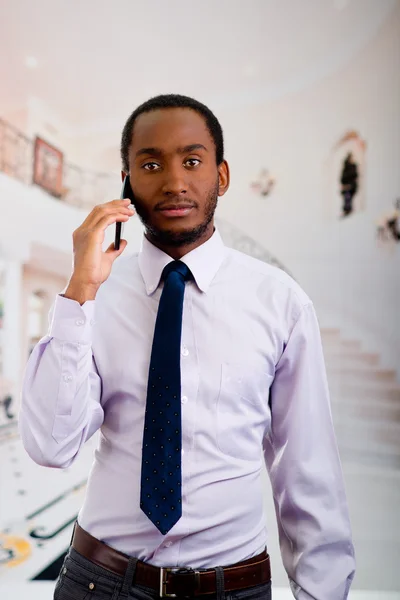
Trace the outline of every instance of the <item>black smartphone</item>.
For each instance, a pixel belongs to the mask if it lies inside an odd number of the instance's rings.
[[[134,197],[133,192],[131,187],[129,175],[126,175],[123,184],[120,198],[123,199],[130,198],[132,205],[134,202]],[[120,242],[123,230],[123,222],[116,222],[116,226],[114,246],[115,250],[119,250],[120,246]]]

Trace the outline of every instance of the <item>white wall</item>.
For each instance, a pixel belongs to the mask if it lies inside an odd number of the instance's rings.
[[[367,349],[380,352],[386,366],[399,367],[400,345],[400,321],[398,317],[398,299],[400,295],[400,244],[391,249],[378,247],[375,238],[375,222],[380,215],[392,208],[394,199],[400,195],[400,7],[398,7],[371,42],[352,61],[330,76],[296,93],[255,104],[232,108],[222,104],[214,109],[224,128],[226,144],[226,155],[231,167],[232,183],[230,193],[220,201],[219,214],[251,236],[280,259],[294,275],[314,300],[322,325],[341,327],[346,335],[361,338]],[[342,222],[332,216],[332,183],[327,174],[327,165],[333,146],[348,129],[356,129],[367,142],[365,193],[366,209]],[[117,170],[120,130],[105,125],[103,132],[81,135],[79,159],[94,168]],[[257,176],[262,167],[268,167],[277,179],[277,185],[272,197],[259,198],[250,191],[249,185]],[[232,98],[232,107],[241,104]],[[338,209],[342,200],[337,193]]]
[[[400,8],[398,8],[370,44],[343,69],[300,92],[276,100],[240,108],[221,108],[216,111],[224,129],[226,141],[226,155],[230,163],[232,176],[231,190],[220,202],[219,215],[251,236],[284,263],[315,302],[322,326],[340,326],[346,335],[361,338],[367,349],[380,352],[385,366],[399,367],[400,345],[400,323],[398,305],[400,294],[400,243],[390,251],[377,245],[375,238],[375,222],[377,217],[392,206],[393,200],[400,195],[400,72],[398,59],[400,55]],[[25,199],[26,190],[16,182],[8,182],[0,176],[0,199],[2,243],[15,247],[15,235],[29,255],[29,238],[66,252],[71,252],[71,233],[83,219],[85,213],[56,202],[34,187]],[[326,166],[332,147],[348,128],[358,130],[367,143],[365,194],[366,209],[342,221],[330,215],[326,205],[332,202],[333,191],[326,173]],[[115,170],[118,139],[110,132],[76,139],[67,145],[83,162],[94,168],[102,152],[101,168],[106,168],[108,155],[111,169]],[[251,192],[249,185],[264,166],[270,168],[278,181],[271,197],[261,198]],[[53,117],[34,103],[30,107],[30,121],[39,127],[47,115],[50,123]],[[130,250],[137,247],[141,229],[138,225],[129,225]],[[11,222],[19,222],[16,233],[4,221],[5,214]],[[5,184],[7,191],[2,194],[1,189]]]
[[[375,238],[375,220],[382,212],[391,208],[395,198],[400,196],[400,9],[397,9],[376,38],[345,68],[314,86],[294,95],[246,110],[226,110],[219,114],[226,135],[226,149],[232,172],[232,189],[220,204],[220,215],[241,228],[266,247],[288,267],[315,302],[322,325],[342,326],[346,334],[360,336],[367,346],[382,353],[385,364],[399,367],[400,345],[399,299],[400,295],[400,244],[391,252],[378,247]],[[325,205],[333,199],[326,175],[326,162],[332,147],[347,129],[357,129],[367,142],[366,210],[343,221],[329,217]],[[268,167],[277,178],[277,185],[272,197],[261,198],[249,193],[249,183],[255,179],[263,166]]]

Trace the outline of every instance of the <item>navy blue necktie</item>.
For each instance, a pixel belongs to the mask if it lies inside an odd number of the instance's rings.
[[[164,536],[182,516],[181,493],[182,482],[181,465],[182,435],[181,430],[181,383],[180,362],[183,301],[186,281],[191,277],[191,272],[185,264],[179,261],[173,261],[166,266],[163,272],[164,286],[159,304],[153,341],[149,373],[147,395],[143,440],[140,507]]]

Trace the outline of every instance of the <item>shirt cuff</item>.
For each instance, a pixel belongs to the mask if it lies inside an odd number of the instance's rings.
[[[95,322],[94,316],[95,306],[95,300],[88,300],[82,306],[75,300],[70,299],[58,294],[53,307],[53,311],[48,334],[52,337],[64,341],[74,343],[91,344],[92,340],[92,333]]]

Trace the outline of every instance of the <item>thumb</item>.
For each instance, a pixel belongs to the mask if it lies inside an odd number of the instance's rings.
[[[121,239],[120,242],[120,246],[119,250],[115,250],[114,247],[114,242],[110,244],[105,253],[105,254],[109,255],[112,260],[114,260],[123,252],[126,247],[128,243],[126,239]]]

